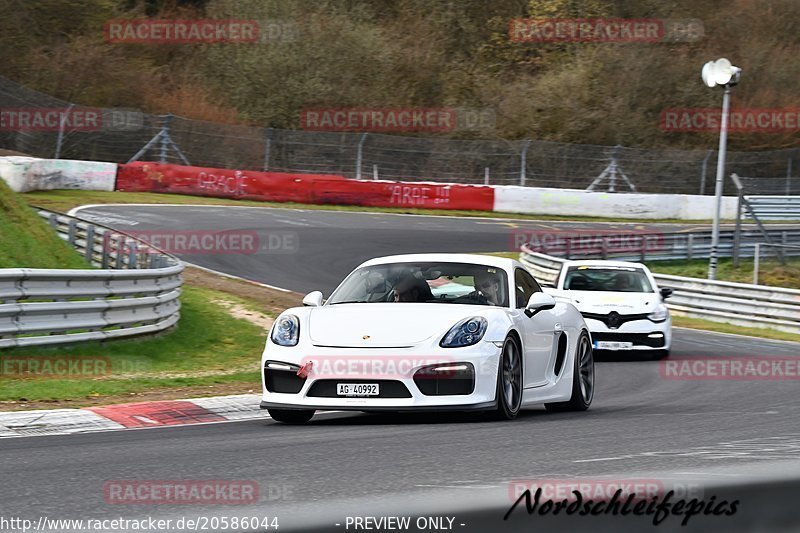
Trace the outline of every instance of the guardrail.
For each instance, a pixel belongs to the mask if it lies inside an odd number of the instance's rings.
[[[39,209],[38,214],[47,219],[60,237],[68,242],[92,264],[102,268],[95,270],[37,269],[0,269],[0,348],[57,344],[111,339],[160,332],[176,324],[179,319],[183,264],[176,258],[119,231],[61,214]]]
[[[687,260],[708,258],[710,254],[712,237],[710,229],[687,232],[675,232],[629,233],[596,235],[590,230],[586,230],[583,235],[576,231],[576,235],[559,238],[548,242],[544,239],[534,246],[535,251],[551,255],[563,256],[569,259],[611,259],[631,261]],[[765,242],[765,235],[759,230],[742,230],[739,237],[739,257],[754,257],[756,244]],[[766,232],[774,243],[784,245],[800,244],[800,228],[768,228]],[[719,257],[729,257],[733,255],[736,239],[736,230],[720,231]],[[800,249],[787,250],[782,253],[787,256],[793,255],[800,256]]]
[[[661,274],[653,274],[660,287],[668,287],[673,289],[673,294],[666,302],[668,308],[672,311],[686,316],[750,327],[767,327],[793,333],[800,333],[800,290],[749,284],[707,280]],[[543,283],[555,284],[565,259],[535,252],[523,247],[520,256],[520,261],[527,266],[536,279]]]
[[[752,212],[749,211],[744,214],[748,218],[753,218],[753,213],[758,219],[765,220],[800,220],[800,196],[744,196]]]

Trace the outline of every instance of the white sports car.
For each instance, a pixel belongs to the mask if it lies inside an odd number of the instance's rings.
[[[568,261],[563,264],[554,289],[544,289],[560,301],[569,301],[577,307],[585,319],[591,333],[595,350],[609,350],[633,353],[646,353],[658,359],[668,356],[671,344],[671,317],[663,301],[672,294],[672,288],[659,289],[651,272],[643,264],[631,262],[596,260],[588,261]]]
[[[590,334],[581,315],[572,304],[555,302],[517,260],[486,256],[455,254],[420,254],[376,258],[361,264],[343,281],[326,302],[318,290],[305,296],[303,306],[286,310],[274,321],[262,357],[262,405],[277,422],[306,423],[317,410],[398,411],[439,410],[492,410],[498,418],[513,419],[522,407],[543,403],[548,410],[585,410],[591,405],[594,389],[594,364]]]

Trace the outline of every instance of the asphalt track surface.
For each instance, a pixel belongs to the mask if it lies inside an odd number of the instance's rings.
[[[79,214],[123,231],[140,232],[146,237],[169,237],[169,232],[186,237],[225,233],[240,237],[252,236],[258,245],[252,248],[221,247],[209,253],[190,254],[175,253],[194,264],[300,292],[318,289],[329,294],[352,269],[365,260],[380,256],[407,253],[458,252],[496,252],[514,250],[515,236],[539,239],[552,239],[574,235],[600,236],[621,231],[629,234],[683,231],[708,225],[542,222],[523,220],[422,216],[335,211],[233,207],[98,206],[79,210]]]
[[[346,516],[423,515],[454,517],[452,531],[537,531],[561,529],[604,531],[716,531],[797,530],[800,525],[798,506],[782,503],[771,511],[765,506],[798,486],[759,492],[761,498],[736,485],[760,476],[799,478],[800,472],[800,413],[797,380],[697,381],[666,379],[655,361],[604,361],[597,363],[595,401],[588,413],[554,414],[539,410],[525,411],[514,422],[496,422],[465,414],[417,415],[318,414],[308,426],[292,427],[265,420],[79,435],[6,439],[0,441],[0,516],[67,518],[219,516],[278,516],[282,532],[305,526],[308,531],[357,531],[346,527]],[[328,293],[338,280],[364,259],[382,254],[440,251],[494,251],[508,249],[512,224],[525,229],[537,223],[313,211],[203,207],[102,207],[82,213],[120,219],[112,225],[124,230],[225,230],[248,229],[295,232],[300,242],[294,253],[201,255],[184,258],[200,265],[298,291],[320,289]],[[510,523],[501,519],[512,503],[511,491],[515,480],[649,480],[708,499],[726,494],[742,500],[742,511],[735,517],[699,516],[682,529],[675,518],[655,528],[649,518],[628,516],[610,524],[605,517],[528,517],[521,509]],[[190,479],[255,480],[261,487],[261,501],[249,506],[106,505],[102,486],[109,480]],[[799,344],[676,329],[672,357],[770,356],[797,357]],[[572,225],[546,222],[550,229]]]

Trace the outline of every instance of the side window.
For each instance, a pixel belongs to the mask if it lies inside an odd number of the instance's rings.
[[[521,309],[525,307],[532,294],[536,292],[541,292],[541,288],[534,278],[526,271],[521,268],[517,268],[515,272],[515,281],[516,307]]]

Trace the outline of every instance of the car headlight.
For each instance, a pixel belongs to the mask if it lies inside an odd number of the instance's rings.
[[[482,317],[470,317],[459,322],[449,330],[440,343],[440,347],[461,347],[473,345],[480,341],[487,329],[488,323],[486,319]]]
[[[294,346],[298,344],[299,336],[299,320],[297,316],[291,315],[284,315],[279,317],[272,330],[271,339],[275,344],[282,346]]]
[[[664,305],[659,305],[654,311],[647,315],[647,318],[653,322],[662,322],[666,320],[668,316],[668,308]]]

